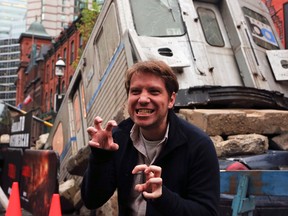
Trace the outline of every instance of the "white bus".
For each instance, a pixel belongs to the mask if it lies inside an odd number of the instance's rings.
[[[67,172],[66,165],[68,158],[78,153],[88,142],[87,127],[93,125],[93,121],[96,115],[102,116],[104,122],[113,119],[119,120],[122,115],[126,98],[126,93],[124,87],[124,74],[127,68],[136,62],[151,59],[163,60],[171,66],[177,75],[180,87],[175,106],[176,110],[189,107],[194,108],[257,108],[288,109],[288,52],[284,49],[276,32],[268,10],[262,2],[257,0],[109,0],[105,1],[91,35],[58,113],[46,145],[59,152],[61,161],[60,181],[68,179],[70,174]]]

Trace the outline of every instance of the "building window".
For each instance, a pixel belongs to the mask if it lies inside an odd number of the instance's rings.
[[[50,97],[49,101],[50,103],[49,110],[52,110],[53,104],[53,94],[51,89],[50,92]]]
[[[80,34],[79,39],[79,48],[81,49],[83,46],[83,38],[82,34]]]
[[[51,79],[55,78],[54,77],[54,75],[55,67],[54,60],[52,60],[52,66]]]
[[[62,89],[61,92],[64,94],[66,91],[65,85],[65,81],[62,81],[62,87],[61,85]]]
[[[49,102],[48,94],[47,91],[45,95],[46,109],[47,109],[46,112],[50,111],[49,110],[50,103]]]
[[[48,64],[47,66],[46,70],[47,68],[46,73],[46,84],[49,80],[49,78],[50,68]]]
[[[66,62],[67,62],[67,50],[68,49],[64,48],[63,55],[63,61]]]
[[[71,44],[70,60],[70,64],[72,64],[74,60],[75,54],[75,50],[74,41],[72,41]]]

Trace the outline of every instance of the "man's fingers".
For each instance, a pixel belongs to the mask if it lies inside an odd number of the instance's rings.
[[[109,132],[111,132],[114,126],[115,128],[117,125],[116,121],[112,120],[111,120],[109,121],[108,122],[106,127],[106,131]]]
[[[93,136],[96,132],[97,134],[97,129],[93,127],[88,127],[87,129],[87,133],[91,136]]]
[[[143,192],[145,189],[145,184],[138,184],[136,185],[135,186],[135,190],[139,192]]]
[[[159,178],[152,178],[147,181],[147,184],[150,185],[154,184],[161,185],[162,183],[162,178],[158,177]]]
[[[101,124],[103,120],[101,117],[97,116],[98,117],[95,117],[94,121],[94,125],[97,130],[102,130]]]
[[[143,196],[148,199],[151,199],[159,197],[162,195],[162,178],[153,178],[149,179],[146,183],[145,187],[150,188],[151,188],[151,191],[147,191],[145,188],[143,191]]]
[[[113,143],[110,148],[110,150],[115,151],[119,149],[119,145],[115,143]]]
[[[153,177],[160,177],[161,175],[162,170],[161,167],[153,165],[152,165],[148,167],[147,168],[145,171],[146,174],[153,173]]]
[[[161,196],[162,194],[162,190],[160,191],[156,191],[152,193],[149,193],[145,191],[143,192],[143,196],[147,199],[155,199]]]
[[[98,142],[90,141],[88,142],[89,146],[93,147],[100,148],[100,146]]]
[[[132,174],[135,174],[139,172],[143,172],[148,166],[146,164],[143,164],[135,166],[133,170],[132,169]]]

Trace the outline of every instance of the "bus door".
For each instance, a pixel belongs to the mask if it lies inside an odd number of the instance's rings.
[[[207,76],[208,74],[212,77],[210,81],[206,80],[211,83],[204,83],[207,85],[234,86],[242,86],[243,84],[239,71],[230,42],[223,20],[221,6],[211,3],[205,3],[197,1],[193,1],[196,15],[197,19],[194,19],[194,24],[195,22],[200,30],[199,32],[202,42],[206,48],[197,50],[197,52],[206,52],[207,59],[209,68],[202,72]],[[195,34],[195,30],[191,27],[192,28],[190,32],[188,30],[189,37],[194,38],[193,34]],[[193,39],[191,41],[193,48]]]

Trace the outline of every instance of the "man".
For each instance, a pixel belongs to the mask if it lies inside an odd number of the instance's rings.
[[[87,129],[91,139],[88,143],[91,147],[91,154],[89,160],[89,164],[84,176],[82,186],[82,199],[87,207],[93,209],[102,206],[113,194],[117,188],[118,196],[119,216],[141,215],[203,216],[217,215],[219,196],[219,168],[218,161],[212,141],[204,132],[180,118],[172,110],[175,102],[176,94],[179,88],[177,79],[171,68],[162,61],[146,61],[137,63],[127,70],[125,85],[128,97],[128,111],[130,118],[117,125],[115,121],[110,120],[104,130],[101,125],[102,119],[97,116],[94,121],[95,126]]]

